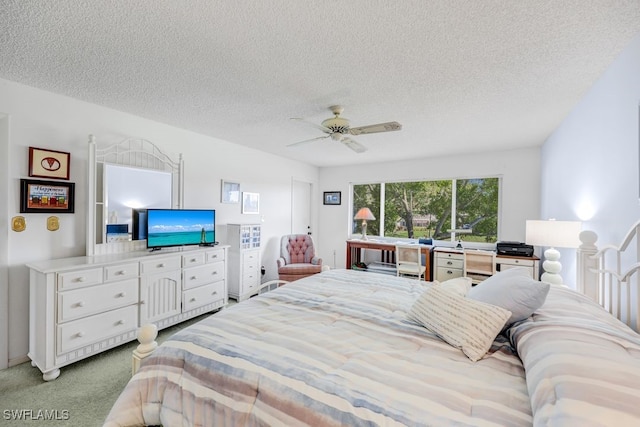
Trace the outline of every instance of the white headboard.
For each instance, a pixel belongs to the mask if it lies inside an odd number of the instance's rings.
[[[640,233],[640,221],[633,225],[625,237],[619,245],[609,244],[596,247],[597,235],[592,231],[584,231],[579,235],[582,243],[577,252],[577,282],[578,290],[597,302],[613,315],[636,331],[640,331]]]

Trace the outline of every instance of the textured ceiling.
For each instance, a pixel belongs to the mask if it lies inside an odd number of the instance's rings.
[[[433,1],[317,0],[188,1],[172,0],[103,1],[99,0],[0,0],[0,77],[237,143],[320,166],[366,163],[540,145],[640,30],[640,0]],[[331,116],[329,105],[343,104],[344,115],[355,127],[394,120],[403,124],[403,131],[353,137],[369,150],[361,155],[328,138],[288,149],[287,144],[324,135],[315,127],[289,118],[300,117],[317,124]]]

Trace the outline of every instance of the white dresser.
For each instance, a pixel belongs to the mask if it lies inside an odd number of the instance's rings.
[[[244,300],[258,293],[258,289],[260,285],[261,271],[260,255],[261,235],[261,225],[257,224],[227,224],[227,242],[230,246],[229,259],[229,296],[238,301]]]
[[[60,259],[28,264],[30,271],[30,297],[29,354],[33,365],[38,367],[47,381],[58,378],[61,367],[135,339],[138,326],[152,322],[161,329],[210,311],[224,307],[228,304],[227,275],[228,246],[170,249],[152,253],[146,251]]]

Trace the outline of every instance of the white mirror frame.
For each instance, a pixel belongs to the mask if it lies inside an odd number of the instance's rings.
[[[87,256],[128,252],[146,249],[146,241],[142,240],[108,243],[98,243],[96,236],[98,221],[103,222],[107,216],[104,211],[105,193],[104,168],[99,168],[98,164],[112,164],[168,172],[172,173],[172,208],[182,208],[184,193],[184,164],[181,153],[177,161],[172,159],[151,142],[143,139],[129,138],[102,149],[97,149],[95,135],[89,135],[88,175],[87,186],[86,252]],[[97,200],[98,190],[101,197],[102,201]]]

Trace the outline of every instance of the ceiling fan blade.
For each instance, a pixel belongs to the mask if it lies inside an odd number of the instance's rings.
[[[312,126],[324,132],[329,134],[333,132],[328,128],[306,120],[301,118],[291,118],[291,120],[295,120],[298,121],[303,122]]]
[[[352,150],[357,153],[362,153],[366,151],[368,149],[356,141],[350,138],[346,137],[345,137],[340,141]]]
[[[325,139],[330,137],[330,135],[326,135],[328,136],[323,136],[310,139],[297,142],[290,144],[287,145],[287,147],[291,147],[295,146],[300,145],[314,141],[322,139]]]
[[[354,127],[349,130],[349,133],[353,135],[358,135],[376,133],[394,131],[398,131],[402,129],[402,125],[397,122],[388,122],[384,123],[362,126],[358,127]]]

